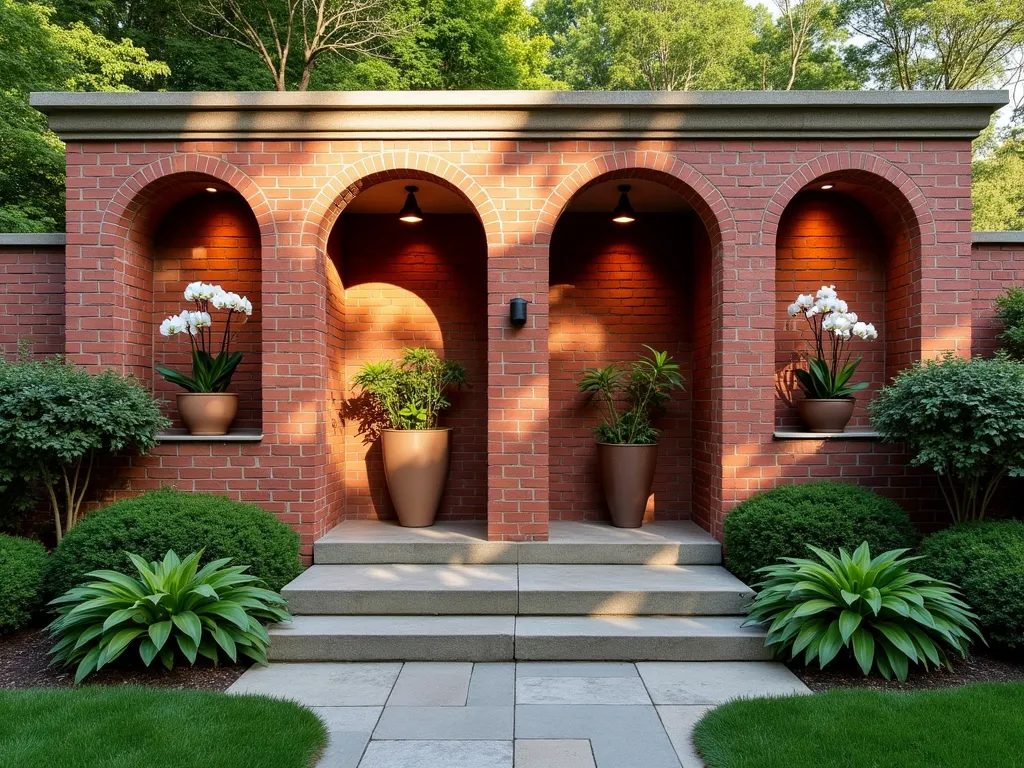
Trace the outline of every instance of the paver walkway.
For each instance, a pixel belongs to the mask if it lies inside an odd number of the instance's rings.
[[[689,740],[694,725],[707,709],[736,697],[809,693],[808,689],[783,665],[769,662],[625,662],[409,663],[280,663],[249,669],[229,690],[234,693],[260,693],[289,698],[313,708],[329,727],[331,743],[317,768],[681,768],[702,766]]]

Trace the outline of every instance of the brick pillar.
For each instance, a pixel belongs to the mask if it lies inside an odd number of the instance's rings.
[[[548,463],[548,394],[549,380],[548,335],[548,247],[544,246],[490,245],[488,253],[488,499],[487,503],[488,539],[515,541],[528,540],[545,541],[548,534],[549,472]],[[514,329],[509,322],[509,302],[514,296],[529,300],[528,322],[522,329]]]

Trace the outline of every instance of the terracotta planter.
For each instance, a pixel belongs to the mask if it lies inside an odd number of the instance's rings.
[[[237,413],[238,407],[238,395],[234,393],[177,393],[177,406],[179,414],[190,434],[204,436],[226,435]]]
[[[822,399],[804,399],[797,402],[797,407],[801,417],[810,432],[817,433],[828,433],[843,432],[846,426],[852,417],[856,402],[854,398]]]
[[[433,524],[444,490],[450,464],[451,428],[424,430],[382,430],[382,447],[384,466],[389,492],[401,525],[407,527],[426,527]]]
[[[597,443],[598,460],[605,497],[614,526],[624,528],[641,528],[654,477],[657,457],[657,444],[639,445]]]

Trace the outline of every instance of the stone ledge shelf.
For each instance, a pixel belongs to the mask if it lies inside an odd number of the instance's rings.
[[[879,433],[874,431],[852,431],[819,433],[796,430],[776,430],[773,435],[775,440],[821,440],[825,439],[856,440],[875,440],[880,439]]]
[[[192,435],[183,429],[170,430],[160,433],[157,437],[157,443],[223,443],[260,442],[263,438],[263,433],[260,429],[247,428],[231,430],[228,434],[212,436]]]

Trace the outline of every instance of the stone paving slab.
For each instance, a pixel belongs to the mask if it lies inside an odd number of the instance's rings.
[[[517,662],[515,666],[517,679],[527,677],[588,677],[592,678],[605,677],[639,677],[635,663],[629,662],[582,662],[566,661],[564,662]]]
[[[770,662],[723,662],[683,663],[640,662],[637,667],[655,705],[715,705],[740,697],[779,696],[810,693],[809,689],[783,664]]]
[[[374,740],[490,740],[513,739],[513,707],[477,706],[447,707],[409,707],[387,706],[384,711],[373,733]]]
[[[474,664],[467,698],[467,705],[474,706],[513,706],[515,702],[515,683],[516,665],[511,662],[498,662],[496,663],[480,663]]]
[[[442,662],[409,662],[404,665],[387,702],[388,706],[461,707],[466,705],[473,667],[473,663],[461,662],[446,663]]]
[[[516,704],[563,704],[640,705],[651,706],[651,700],[640,677],[522,677],[516,680]]]
[[[328,733],[328,744],[316,768],[359,768],[364,752],[371,739],[371,732],[336,731]]]
[[[393,522],[369,520],[347,520],[336,526],[314,543],[314,560],[317,564],[404,563],[440,563],[449,564],[472,563],[516,563],[518,558],[516,544],[512,542],[487,541],[486,522],[462,521],[439,521],[429,528],[405,528]]]
[[[291,699],[303,705],[317,707],[352,706],[384,706],[402,667],[402,663],[297,663],[250,667],[228,690],[229,693],[255,693]]]
[[[359,768],[513,768],[513,744],[511,740],[503,741],[372,741],[368,747]]]
[[[517,739],[590,739],[597,768],[680,768],[680,763],[654,706],[570,705],[516,705],[515,734]]]
[[[700,757],[692,741],[693,730],[697,723],[706,712],[713,708],[709,706],[660,706],[656,709],[683,768],[704,768],[704,762]]]
[[[518,546],[518,558],[520,563],[542,564],[619,564],[626,565],[721,564],[721,544],[712,536],[691,521],[669,521],[649,523],[638,529],[616,528],[600,521],[551,521],[548,542],[521,542]]]
[[[514,758],[515,768],[596,768],[589,740],[516,739],[514,746]]]

